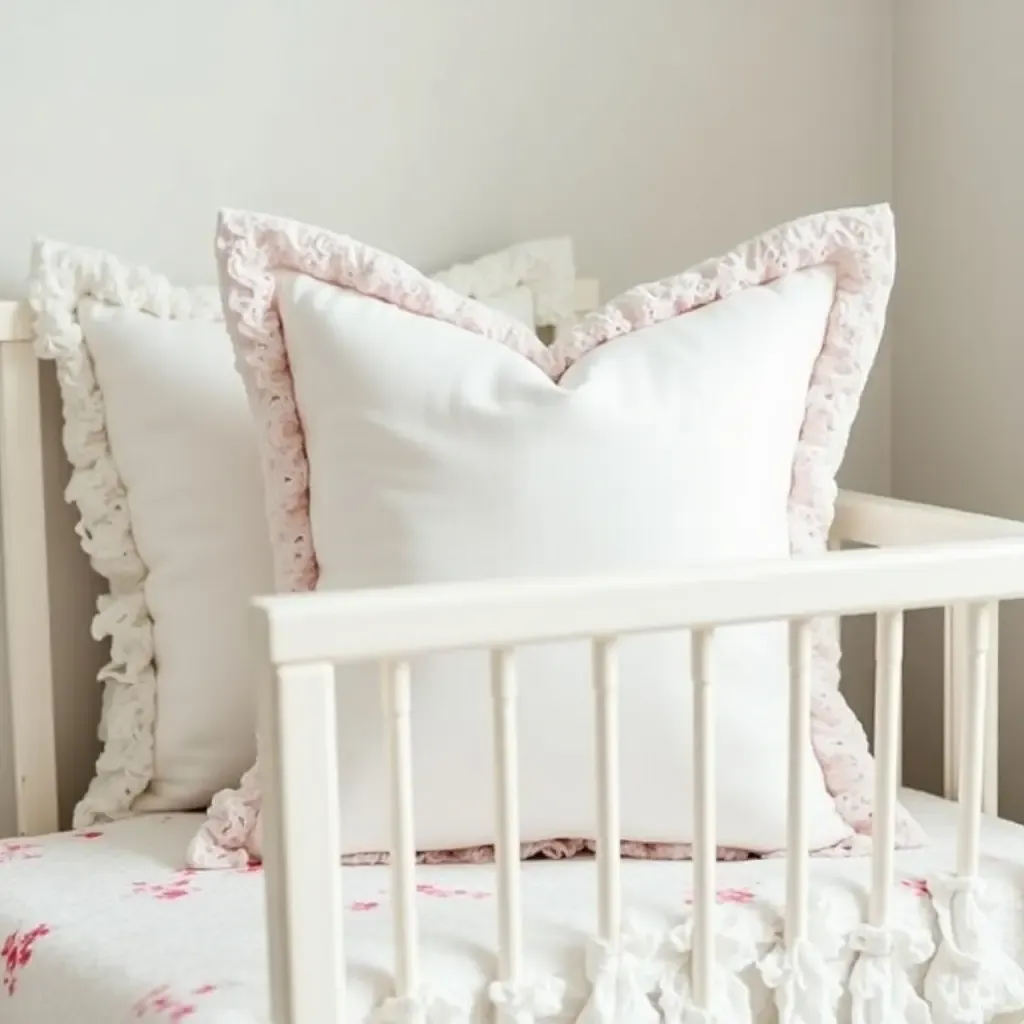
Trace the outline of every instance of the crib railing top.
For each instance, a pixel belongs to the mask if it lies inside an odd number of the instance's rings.
[[[694,567],[692,571],[664,576],[472,582],[267,597],[255,602],[261,614],[266,614],[270,655],[274,664],[351,661],[469,647],[502,647],[570,639],[773,620],[855,614],[1024,597],[1024,538],[888,549],[852,550],[799,558]]]

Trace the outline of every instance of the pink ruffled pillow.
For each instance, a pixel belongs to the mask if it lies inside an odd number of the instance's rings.
[[[726,254],[676,276],[630,290],[583,320],[547,349],[529,329],[449,291],[398,260],[342,235],[275,217],[227,210],[221,214],[217,238],[225,313],[260,430],[278,587],[295,592],[316,588],[320,570],[310,522],[309,459],[280,305],[282,289],[298,275],[357,297],[368,297],[514,350],[558,382],[582,359],[609,341],[635,335],[758,288],[770,288],[802,272],[824,267],[835,283],[830,306],[824,307],[823,338],[813,357],[798,441],[793,448],[788,507],[781,512],[788,525],[788,549],[795,555],[824,551],[837,493],[835,480],[883,329],[895,263],[893,219],[887,205],[815,215],[778,227]],[[829,794],[848,836],[830,845],[831,853],[863,851],[871,831],[873,766],[864,731],[839,692],[839,645],[832,622],[817,622],[811,741]],[[219,793],[189,851],[189,863],[198,867],[238,866],[259,855],[260,793],[258,764],[243,779],[239,789]],[[567,856],[594,845],[589,838],[562,839],[554,835],[526,843],[525,855]],[[629,856],[688,857],[687,843],[626,841],[622,850]],[[491,856],[490,846],[476,844],[458,849],[433,849],[421,855],[426,860],[478,860]],[[923,837],[916,823],[899,807],[896,839],[900,846],[916,845]],[[356,852],[352,861],[377,861],[387,856],[373,850]],[[720,850],[722,856],[744,857],[748,850]]]

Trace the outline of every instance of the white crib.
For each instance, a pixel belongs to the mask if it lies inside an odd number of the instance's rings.
[[[790,751],[806,750],[810,711],[811,617],[877,613],[875,754],[877,758],[875,840],[869,925],[886,928],[893,881],[893,835],[899,768],[903,612],[912,608],[946,607],[945,772],[947,795],[958,797],[961,807],[956,872],[964,880],[978,876],[980,814],[995,811],[998,602],[1024,596],[1024,526],[1018,523],[847,492],[840,501],[834,540],[897,548],[832,552],[816,558],[705,570],[677,578],[491,583],[267,598],[255,610],[254,657],[261,666],[263,739],[272,827],[265,842],[274,1017],[281,1024],[306,1024],[344,1019],[345,961],[337,815],[333,669],[335,662],[379,660],[391,755],[392,873],[397,998],[413,1006],[422,981],[418,970],[409,714],[410,674],[405,658],[425,652],[467,647],[490,648],[499,870],[497,926],[501,982],[516,988],[523,952],[519,897],[515,646],[522,644],[584,637],[592,640],[597,759],[594,770],[600,814],[596,899],[599,938],[613,951],[621,930],[619,839],[616,640],[620,635],[685,627],[693,631],[696,808],[693,983],[695,1006],[708,1012],[716,1005],[711,950],[715,925],[715,854],[713,713],[715,628],[733,623],[788,619],[791,657]],[[787,859],[784,942],[790,957],[798,957],[808,929],[808,856],[797,852]],[[790,754],[788,849],[806,851],[805,809],[800,799],[808,766],[804,757]],[[798,1000],[798,971],[784,1000]]]

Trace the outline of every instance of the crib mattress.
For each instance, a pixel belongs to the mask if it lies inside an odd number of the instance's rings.
[[[191,1024],[253,1024],[268,1021],[262,870],[199,873],[182,870],[182,854],[200,819],[194,814],[152,816],[37,839],[0,841],[0,1021],[4,1024],[112,1024],[123,1021],[187,1021]],[[449,865],[418,868],[422,972],[439,998],[471,1007],[472,1019],[490,1019],[486,990],[495,973],[494,874],[492,865]],[[595,924],[595,869],[592,861],[526,863],[522,882],[527,976],[555,976],[566,983],[560,1019],[575,1019],[588,994],[584,951]],[[362,1021],[390,993],[391,927],[387,869],[382,867],[344,868],[351,1021]],[[941,937],[930,886],[954,861],[957,807],[939,799],[907,790],[904,800],[930,833],[928,848],[898,854],[893,910],[897,923]],[[776,942],[784,898],[784,860],[719,863],[716,878],[723,932],[756,946],[755,961],[766,957]],[[684,955],[680,926],[688,919],[693,866],[684,863],[628,862],[622,866],[626,917],[640,946],[653,942]],[[870,872],[868,860],[819,859],[812,867],[812,938],[826,949],[837,974],[850,971],[849,935],[864,919]],[[1017,964],[1024,962],[1024,827],[988,818],[983,831],[983,871],[994,897],[986,926],[991,939]],[[775,1019],[768,990],[756,963],[742,973],[755,1020]],[[910,971],[919,989],[927,964]]]

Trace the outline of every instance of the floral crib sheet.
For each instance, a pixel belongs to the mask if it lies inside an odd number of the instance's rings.
[[[178,814],[149,816],[43,838],[0,841],[0,1024],[109,1024],[138,1021],[202,1024],[268,1024],[262,869],[198,872],[183,869],[183,854],[199,816]],[[492,1020],[496,1003],[529,1011],[535,1019],[600,1021],[622,1017],[621,990],[629,987],[637,1001],[629,1012],[638,1022],[685,1020],[693,866],[681,863],[623,862],[623,892],[629,932],[626,958],[602,961],[589,941],[595,925],[596,875],[592,860],[525,863],[522,884],[527,989],[511,993],[492,985],[496,970],[495,878],[492,865],[420,866],[418,872],[421,974],[430,984],[426,1020]],[[812,868],[812,961],[821,967],[820,978],[801,996],[819,1004],[825,1020],[877,1019],[951,1024],[955,1020],[987,1020],[1004,1011],[1024,1010],[1024,828],[1004,821],[985,820],[983,868],[989,899],[970,936],[949,922],[946,874],[955,856],[957,807],[938,799],[907,791],[908,807],[929,832],[929,847],[898,854],[893,910],[896,938],[881,960],[872,960],[871,933],[864,926],[870,871],[869,860],[816,859]],[[776,1021],[787,968],[780,941],[785,861],[770,859],[717,865],[719,911],[716,968],[723,1021]],[[391,994],[391,927],[388,868],[371,866],[343,869],[349,966],[349,1021],[369,1020]],[[979,994],[976,1012],[957,1018],[954,1006],[974,984]],[[607,984],[615,969],[628,974],[617,998]],[[876,969],[887,961],[898,968],[887,973]]]

